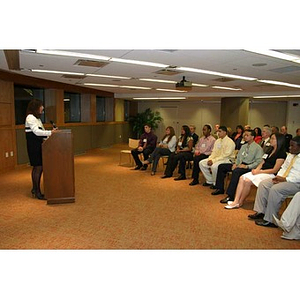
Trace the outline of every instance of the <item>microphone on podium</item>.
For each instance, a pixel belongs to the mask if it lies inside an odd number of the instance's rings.
[[[52,124],[53,129],[56,129],[57,127],[55,123],[51,120],[50,121],[51,126]]]

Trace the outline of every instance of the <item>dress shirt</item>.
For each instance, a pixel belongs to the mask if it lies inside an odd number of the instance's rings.
[[[51,135],[51,130],[45,130],[45,129],[40,119],[35,117],[33,114],[28,114],[26,118],[25,125],[25,132],[27,133],[32,132],[37,136],[43,137],[47,137]]]
[[[213,150],[211,154],[208,158],[208,160],[212,160],[213,163],[219,161],[228,159],[232,159],[232,161],[235,157],[235,153],[234,152],[235,148],[235,144],[231,138],[230,138],[226,135],[223,139],[221,138],[217,139],[214,144]]]
[[[236,161],[236,165],[238,165],[243,163],[247,164],[248,168],[249,169],[253,169],[255,168],[261,163],[263,154],[264,154],[262,147],[257,144],[256,142],[252,142],[251,144],[246,144],[242,146],[238,153]]]
[[[207,136],[209,137],[202,136],[199,140],[195,147],[195,151],[199,151],[201,153],[199,154],[211,155],[214,145],[214,144],[216,140],[212,135]]]
[[[146,146],[146,147],[150,147],[154,149],[156,146],[157,141],[157,137],[151,130],[150,133],[148,133],[144,132],[141,136],[139,143],[139,147],[144,147],[145,143],[147,143]]]
[[[298,154],[296,159],[289,173],[286,178],[286,180],[287,182],[300,183],[300,154]],[[296,154],[291,154],[289,153],[277,175],[279,176],[283,176],[283,175],[288,168],[290,164],[290,163],[295,155]]]
[[[159,143],[159,145],[168,145],[168,150],[169,148],[170,152],[174,152],[176,150],[176,146],[177,140],[176,136],[174,135],[170,140],[168,143],[167,141],[169,137],[170,136],[166,136],[164,140]]]

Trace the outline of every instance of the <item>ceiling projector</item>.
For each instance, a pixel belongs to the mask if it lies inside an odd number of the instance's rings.
[[[192,82],[186,80],[184,75],[183,78],[180,82],[176,83],[176,88],[181,89],[188,89],[192,88]]]

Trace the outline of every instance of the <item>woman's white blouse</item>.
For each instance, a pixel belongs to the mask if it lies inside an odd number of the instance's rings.
[[[26,117],[25,126],[25,132],[33,132],[35,135],[40,136],[50,136],[51,134],[51,130],[45,130],[45,129],[40,119],[36,118],[34,115],[30,114]]]

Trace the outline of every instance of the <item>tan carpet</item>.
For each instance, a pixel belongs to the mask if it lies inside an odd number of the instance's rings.
[[[134,171],[127,165],[119,166],[119,152],[125,145],[117,145],[111,148],[94,150],[84,155],[75,157],[76,202],[72,204],[46,205],[45,201],[37,200],[30,197],[31,183],[30,179],[31,167],[22,167],[8,173],[0,175],[0,249],[7,249],[300,249],[300,242],[280,239],[282,231],[278,229],[260,227],[248,220],[247,215],[252,212],[253,202],[253,195],[243,208],[231,211],[225,210],[219,201],[224,195],[210,196],[211,190],[200,185],[189,187],[190,180],[176,182],[172,179],[161,179],[162,164],[156,176],[150,176],[150,171]],[[122,161],[126,162],[128,158],[124,156]]]

